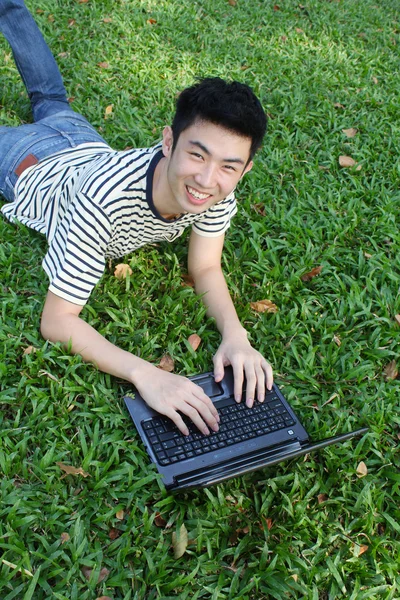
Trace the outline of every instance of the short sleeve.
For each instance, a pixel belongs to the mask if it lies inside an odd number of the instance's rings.
[[[233,192],[223,200],[217,203],[202,214],[196,220],[193,225],[193,230],[199,235],[207,237],[216,237],[226,232],[230,225],[231,220],[237,211],[236,200]]]
[[[50,280],[49,290],[56,295],[68,301],[78,305],[85,305],[93,289],[103,274],[105,267],[105,257],[107,246],[111,236],[111,226],[108,218],[103,209],[96,204],[87,196],[80,192],[71,202],[66,213],[57,227],[56,232],[50,243],[48,251],[43,261],[43,267]]]

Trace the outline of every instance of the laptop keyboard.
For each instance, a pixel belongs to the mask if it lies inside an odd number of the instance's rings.
[[[215,402],[220,418],[219,431],[204,435],[190,422],[185,418],[190,433],[187,437],[182,434],[170,419],[161,416],[142,421],[142,426],[160,465],[164,466],[211,452],[269,433],[292,426],[295,422],[277,395],[273,393],[267,394],[264,403],[255,402],[252,408],[248,408],[243,400],[239,405],[231,398]]]

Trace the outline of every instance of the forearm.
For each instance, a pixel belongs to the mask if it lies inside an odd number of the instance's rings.
[[[149,363],[130,353],[119,348],[108,341],[92,327],[78,316],[72,314],[62,315],[48,315],[44,311],[41,327],[42,336],[53,342],[60,342],[66,345],[71,344],[73,353],[79,354],[88,362],[94,363],[100,370],[135,384],[137,372],[145,366],[150,367]]]
[[[229,335],[239,335],[247,337],[247,333],[241,324],[238,317],[234,306],[223,274],[221,268],[217,267],[213,267],[197,272],[193,272],[192,275],[195,282],[195,286],[196,292],[202,296],[207,309],[207,314],[215,319],[217,327],[223,338],[229,333]]]

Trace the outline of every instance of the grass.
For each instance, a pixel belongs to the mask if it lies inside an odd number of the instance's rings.
[[[239,188],[239,212],[227,237],[223,266],[239,313],[255,344],[272,362],[278,381],[315,439],[367,424],[370,432],[363,438],[210,488],[178,496],[168,495],[147,459],[120,398],[130,387],[99,372],[59,346],[45,343],[37,330],[47,286],[40,264],[47,245],[39,235],[1,219],[0,434],[0,595],[3,600],[93,600],[102,596],[123,600],[211,599],[271,600],[400,599],[399,379],[386,379],[384,369],[391,360],[399,363],[399,290],[400,206],[398,150],[400,144],[398,78],[400,27],[396,0],[282,2],[209,0],[111,0],[80,2],[73,0],[28,2],[58,59],[75,109],[84,113],[114,147],[145,146],[158,140],[162,126],[171,120],[175,94],[198,75],[233,77],[253,85],[270,116],[268,137],[253,170]],[[126,257],[134,273],[125,283],[114,279],[112,264],[84,312],[85,318],[113,342],[156,363],[166,351],[175,359],[176,371],[188,375],[210,368],[220,338],[192,289],[182,285],[186,256],[186,237],[171,246],[160,244]],[[30,120],[28,103],[5,41],[0,40],[0,117],[2,124],[16,125]],[[183,558],[174,559],[171,535],[185,525],[190,540]],[[255,314],[248,303],[268,297],[280,307],[276,314]],[[83,468],[90,476],[64,475],[57,462]],[[362,170],[341,169],[338,156],[351,155]],[[186,341],[194,331],[203,339],[197,353],[191,352]],[[300,276],[321,265],[322,275],[304,283]],[[356,137],[347,139],[341,129],[357,127]],[[366,463],[368,475],[357,477],[359,461]],[[105,108],[112,103],[114,112],[105,119]],[[23,354],[31,344],[37,352]]]

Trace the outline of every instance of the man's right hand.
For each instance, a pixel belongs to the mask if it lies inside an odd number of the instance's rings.
[[[140,380],[135,376],[135,385],[142,397],[151,408],[171,419],[184,435],[188,435],[189,431],[180,413],[187,416],[203,434],[209,434],[211,429],[218,432],[219,415],[211,400],[204,392],[202,388],[184,377],[167,372],[149,364],[140,372]]]

